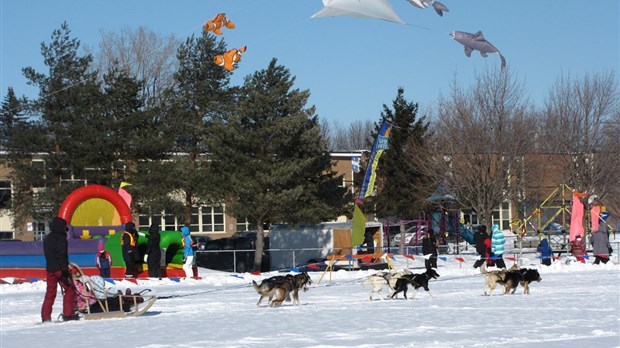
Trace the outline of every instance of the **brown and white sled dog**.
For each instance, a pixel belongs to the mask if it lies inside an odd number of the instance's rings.
[[[254,281],[252,282],[255,289],[260,296],[256,306],[259,306],[263,298],[268,297],[270,307],[281,305],[284,300],[291,301],[291,296],[292,294],[293,303],[296,305],[300,304],[299,295],[299,290],[306,291],[312,282],[311,277],[304,270],[302,273],[294,275],[289,274],[284,276],[275,276],[265,279],[259,284]]]
[[[379,299],[383,300],[381,293],[384,286],[388,287],[389,291],[388,298],[392,295],[398,278],[404,275],[412,273],[407,269],[403,269],[405,270],[399,272],[387,271],[378,272],[374,274],[369,276],[363,280],[362,285],[371,285],[371,290],[369,298],[372,302],[373,298],[373,294],[376,293],[379,295]]]
[[[480,271],[484,278],[484,295],[492,296],[493,292],[496,288],[498,284],[504,286],[506,282],[506,274],[508,271],[504,269],[500,270],[496,270],[490,271],[487,270],[484,264],[480,266]]]

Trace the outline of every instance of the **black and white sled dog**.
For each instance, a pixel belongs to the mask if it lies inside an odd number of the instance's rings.
[[[407,269],[403,269],[405,270],[399,272],[387,271],[378,272],[374,274],[367,277],[362,283],[362,285],[371,285],[371,290],[369,298],[372,302],[373,298],[373,294],[376,293],[379,295],[379,299],[383,300],[381,293],[382,289],[387,286],[389,290],[388,296],[391,296],[394,290],[397,281],[401,276],[406,275],[412,273]]]
[[[260,296],[256,306],[259,306],[263,298],[268,297],[270,307],[281,305],[284,300],[291,301],[291,294],[292,296],[293,302],[296,306],[300,303],[299,296],[299,290],[306,291],[312,282],[311,277],[304,270],[302,273],[294,275],[289,274],[284,276],[275,276],[265,279],[259,284],[254,281],[252,282],[254,288]]]
[[[404,298],[407,299],[407,290],[409,285],[412,285],[415,290],[415,292],[412,298],[414,300],[419,288],[422,288],[433,298],[428,286],[430,279],[436,279],[441,276],[435,271],[437,270],[430,268],[426,272],[419,274],[408,274],[400,276],[395,282],[394,291],[391,296],[392,300],[394,297],[398,298],[398,294],[403,291]]]

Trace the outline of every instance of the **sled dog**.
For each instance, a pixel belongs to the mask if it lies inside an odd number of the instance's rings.
[[[300,303],[299,298],[299,290],[306,291],[312,282],[311,277],[304,270],[302,273],[294,275],[289,274],[285,276],[275,276],[265,279],[259,284],[253,281],[253,286],[254,288],[260,296],[256,306],[259,306],[264,297],[269,297],[269,307],[280,306],[284,300],[291,301],[291,294],[292,296],[293,302],[296,306]]]
[[[398,293],[403,292],[404,298],[407,299],[407,291],[409,284],[413,285],[415,292],[412,298],[413,300],[421,286],[431,297],[433,297],[429,290],[428,285],[430,279],[437,279],[440,275],[435,271],[437,270],[430,268],[426,272],[419,274],[407,274],[402,276],[397,279],[394,289],[394,293],[392,294],[391,298],[397,297]]]

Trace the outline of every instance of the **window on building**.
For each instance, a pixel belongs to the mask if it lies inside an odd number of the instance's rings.
[[[0,209],[9,209],[11,206],[11,198],[12,194],[11,187],[11,181],[9,180],[0,180]]]
[[[504,202],[499,208],[493,211],[492,220],[492,224],[500,226],[500,229],[505,230],[510,229],[510,211],[508,202]]]
[[[146,215],[140,215],[138,219],[138,230],[148,230],[152,222],[150,217]]]
[[[200,232],[200,208],[198,207],[193,207],[191,212],[190,221],[190,225],[189,227],[191,232]]]
[[[164,213],[163,216],[163,222],[161,225],[161,229],[164,230],[172,231],[179,230],[180,226],[177,227],[175,215],[168,213]]]
[[[48,224],[46,222],[42,222],[34,221],[32,224],[33,231],[35,240],[43,240],[49,230],[48,228]]]
[[[192,208],[192,213],[190,219],[190,232],[209,233],[221,233],[225,232],[225,210],[223,204],[211,207],[207,206]],[[174,231],[179,230],[183,224],[181,220],[177,219],[175,215],[168,213],[163,213],[150,216],[145,214],[140,215],[139,220],[140,230],[147,230],[152,222],[159,222],[161,230]]]
[[[246,220],[248,219],[240,217],[238,218],[237,219],[237,232],[243,232],[247,231],[254,230],[254,226],[250,226],[250,223]]]
[[[217,206],[207,207],[205,206],[201,207],[201,220],[202,232],[220,233],[225,231],[224,206],[222,205],[215,205]]]

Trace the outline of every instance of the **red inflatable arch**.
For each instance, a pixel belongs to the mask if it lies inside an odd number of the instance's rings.
[[[119,214],[122,225],[132,220],[131,211],[124,199],[113,189],[100,185],[93,184],[79,188],[70,193],[64,201],[59,210],[58,216],[64,219],[65,221],[70,222],[73,214],[78,205],[88,199],[97,198],[106,200],[115,207]]]

